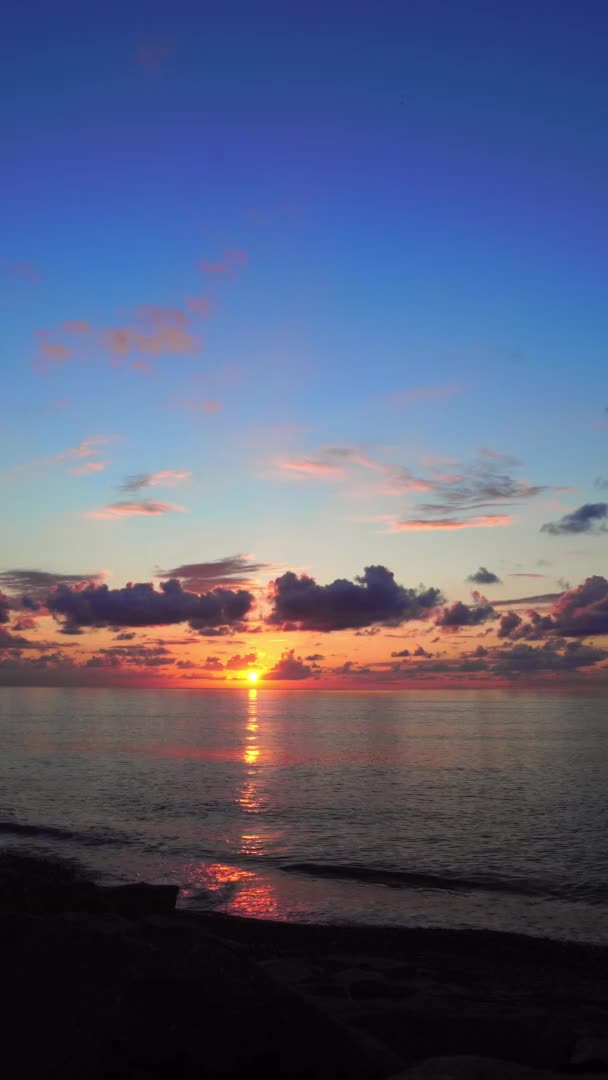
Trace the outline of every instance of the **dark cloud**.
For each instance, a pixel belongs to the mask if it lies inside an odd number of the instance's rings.
[[[391,571],[382,566],[365,567],[364,574],[353,581],[338,579],[325,586],[318,585],[313,578],[304,575],[300,577],[289,571],[274,581],[273,608],[268,621],[285,629],[299,629],[329,632],[338,630],[359,628],[375,624],[395,626],[407,620],[423,617],[441,602],[441,592],[435,588],[408,589],[397,584]]]
[[[518,614],[512,611],[509,611],[501,616],[497,632],[499,638],[510,637],[521,625],[523,620]]]
[[[133,632],[121,632],[115,636],[114,641],[129,641],[134,639],[138,636]]]
[[[558,652],[551,641],[542,646],[535,647],[525,644],[518,644],[507,650],[503,650],[493,668],[494,674],[510,676],[545,671],[570,671],[595,664],[608,656],[607,651],[583,645],[579,642],[569,642],[563,652]]]
[[[562,594],[555,592],[556,593],[537,594],[537,595],[514,598],[503,600],[493,600],[493,607],[500,607],[530,604],[535,604],[540,605],[553,603],[559,599]]]
[[[255,663],[257,659],[255,651],[242,656],[237,654],[228,659],[225,665],[226,670],[237,670],[245,668]]]
[[[406,648],[399,651],[391,651],[391,658],[402,658],[410,656],[410,650]]]
[[[306,679],[314,675],[313,669],[305,664],[300,657],[296,657],[293,649],[288,651],[283,652],[281,658],[274,667],[267,672],[264,677],[268,680],[301,680]]]
[[[319,653],[315,653],[305,657],[306,661],[315,663],[324,660],[324,655]]]
[[[252,577],[261,572],[272,569],[269,564],[249,560],[246,555],[236,554],[213,561],[180,565],[170,570],[158,570],[154,576],[163,579],[179,579],[184,587],[189,591],[198,593],[219,587],[237,588],[250,585]]]
[[[0,626],[0,651],[4,651],[10,649],[14,649],[31,648],[31,642],[21,636],[15,635],[10,632],[2,626]]]
[[[468,576],[467,581],[480,585],[500,584],[500,579],[494,572],[490,571],[485,567],[481,566],[476,572]]]
[[[19,598],[23,595],[28,595],[28,607],[34,607],[33,602],[41,603],[50,591],[60,585],[72,588],[84,587],[91,583],[97,583],[101,580],[103,575],[99,573],[67,574],[55,573],[32,569],[11,569],[0,572],[0,585],[7,589]]]
[[[551,535],[578,534],[584,533],[597,535],[608,532],[608,503],[586,503],[573,512],[566,514],[556,522],[549,522],[541,526],[541,532],[545,532]]]
[[[443,628],[456,630],[461,627],[478,625],[496,617],[495,609],[482,599],[477,605],[467,605],[460,601],[456,601],[450,605],[445,607],[436,621],[436,625]]]
[[[178,624],[185,621],[197,629],[206,628],[215,629],[241,621],[254,603],[252,594],[244,590],[234,591],[219,588],[200,596],[183,590],[179,581],[171,580],[162,583],[158,592],[150,583],[139,583],[119,589],[109,589],[107,585],[92,586],[76,591],[61,584],[47,599],[48,608],[55,616],[64,619],[64,629],[68,631],[85,626],[129,627]]]
[[[475,462],[471,465],[463,467],[460,474],[438,477],[433,487],[439,497],[439,501],[422,504],[420,508],[423,512],[433,514],[458,512],[498,506],[526,501],[550,490],[559,490],[547,485],[533,485],[521,480],[515,479],[510,473],[500,470],[503,465],[515,463],[512,459],[486,457],[485,460]]]
[[[423,646],[418,645],[414,651],[413,656],[416,657],[430,659],[435,655],[426,651]]]
[[[557,630],[567,636],[582,636],[608,633],[608,580],[601,576],[594,576],[586,579],[583,584],[563,594],[557,602],[552,612]]]
[[[8,622],[10,617],[9,610],[9,598],[4,594],[0,591],[0,624]]]

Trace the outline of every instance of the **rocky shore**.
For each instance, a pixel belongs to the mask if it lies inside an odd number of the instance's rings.
[[[415,1080],[534,1078],[562,1075],[608,1075],[608,949],[491,933],[291,925],[175,910],[177,887],[141,885],[105,888],[84,880],[75,867],[5,852],[0,858],[0,939],[4,993],[0,1021],[2,1056],[6,1076],[41,1078],[202,1078],[230,1080],[247,1076],[301,1080],[379,1080],[400,1075]]]

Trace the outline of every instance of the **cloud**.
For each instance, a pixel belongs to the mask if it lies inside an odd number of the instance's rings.
[[[82,440],[76,446],[70,447],[45,461],[46,464],[54,464],[72,460],[82,460],[87,458],[96,456],[99,451],[99,447],[112,441],[116,436],[101,436],[91,436]]]
[[[241,249],[225,250],[218,261],[208,261],[202,260],[199,264],[199,270],[204,273],[216,275],[222,275],[233,276],[237,270],[245,266],[248,261],[248,256]]]
[[[576,534],[584,533],[597,535],[608,532],[608,503],[587,503],[570,513],[566,514],[556,522],[545,523],[541,527],[541,532],[545,532],[551,535]]]
[[[608,489],[608,476],[598,476],[594,482],[594,486],[600,489],[604,490]]]
[[[214,399],[205,399],[200,404],[199,411],[209,414],[214,414],[222,411],[222,406],[220,402]]]
[[[53,343],[46,340],[41,340],[38,345],[38,359],[40,367],[44,369],[51,364],[57,364],[64,363],[71,359],[74,354],[73,349],[60,343]]]
[[[485,567],[481,566],[476,572],[468,576],[467,581],[480,585],[500,584],[500,579],[494,572],[490,571]]]
[[[343,470],[340,468],[321,461],[310,459],[294,459],[290,460],[281,460],[276,463],[280,469],[313,476],[326,477],[335,477],[343,475]]]
[[[78,591],[61,584],[47,599],[47,607],[56,617],[63,620],[63,629],[69,631],[86,627],[129,627],[176,624],[187,621],[196,630],[204,627],[217,628],[241,622],[252,606],[254,596],[246,590],[233,591],[219,588],[202,595],[194,594],[184,590],[177,580],[163,582],[157,591],[151,583],[130,584],[123,588],[111,589],[106,585],[91,585]]]
[[[95,510],[87,512],[86,516],[91,518],[112,520],[135,516],[158,516],[173,512],[183,512],[185,508],[175,504],[151,500],[145,500],[140,502],[130,501],[118,501]]]
[[[105,576],[104,572],[73,574],[56,573],[33,569],[11,569],[0,572],[0,584],[18,597],[28,597],[27,607],[36,608],[46,597],[49,592],[61,585],[69,587],[76,590],[84,588],[91,584],[99,584],[103,581]]]
[[[104,471],[106,468],[108,463],[104,461],[91,461],[79,466],[74,467],[68,470],[71,475],[79,476],[92,474],[98,472]]]
[[[91,324],[86,320],[67,320],[61,324],[60,329],[65,333],[76,335],[90,333],[92,329]]]
[[[0,591],[0,624],[7,623],[9,622],[10,616],[9,612],[10,610],[9,602],[9,598],[4,594]]]
[[[264,679],[269,680],[302,680],[313,676],[314,672],[312,668],[304,663],[300,657],[296,657],[293,649],[288,651],[283,652],[280,659],[275,666],[265,673]]]
[[[238,654],[231,657],[226,661],[225,668],[227,670],[239,670],[255,664],[257,657],[255,652],[250,652],[242,656]]]
[[[435,624],[445,629],[457,630],[461,627],[478,625],[496,617],[495,609],[482,599],[480,603],[473,605],[467,605],[460,601],[456,601],[443,609]]]
[[[563,634],[575,636],[608,633],[608,580],[601,576],[593,576],[586,579],[584,583],[563,594],[557,601],[552,612],[558,631]]]
[[[493,600],[494,607],[515,605],[520,606],[527,604],[533,604],[544,605],[552,603],[561,597],[561,593],[547,593],[530,596],[506,599],[507,600]]]
[[[394,533],[405,531],[447,531],[471,528],[491,528],[511,525],[513,518],[509,515],[487,514],[483,515],[476,515],[467,519],[447,518],[425,519],[412,519],[401,521],[395,521],[387,531]]]
[[[541,573],[527,572],[515,572],[513,573],[509,573],[508,577],[524,578],[539,579],[543,579],[547,576]]]
[[[39,277],[38,271],[29,263],[23,260],[10,261],[5,259],[0,259],[0,266],[5,273],[18,277],[22,277],[32,283],[38,281]]]
[[[145,473],[128,476],[121,486],[121,490],[134,493],[147,487],[162,486],[173,486],[182,481],[189,479],[193,474],[189,471],[181,471],[168,469],[150,473]]]
[[[502,651],[493,667],[494,674],[513,676],[532,673],[545,670],[561,672],[575,670],[582,667],[591,666],[607,657],[608,653],[603,650],[583,645],[579,642],[569,642],[561,653],[548,641],[544,646],[533,647],[526,644],[518,644],[507,650]]]
[[[460,393],[461,389],[458,385],[452,384],[448,384],[433,387],[413,388],[395,392],[390,398],[391,403],[397,405],[406,405],[418,401],[442,398],[450,398]]]
[[[325,659],[324,655],[319,653],[315,653],[305,657],[305,661],[316,663]]]
[[[145,305],[136,310],[134,323],[108,328],[101,333],[101,348],[108,352],[115,362],[119,362],[131,355],[143,354],[156,356],[167,355],[185,355],[194,353],[200,348],[201,342],[191,333],[188,316],[179,309]]]
[[[209,316],[213,311],[215,307],[214,301],[208,296],[202,294],[198,296],[188,296],[186,300],[186,306],[193,311],[204,316]]]
[[[408,657],[411,655],[409,650],[406,648],[399,651],[392,651],[390,655],[393,658],[403,658]]]
[[[440,590],[433,588],[415,590],[398,585],[392,572],[382,566],[368,566],[354,582],[344,579],[338,579],[325,586],[318,585],[314,579],[305,575],[298,577],[294,572],[287,572],[273,582],[272,610],[267,622],[289,629],[316,630],[325,632],[359,628],[376,624],[395,626],[407,620],[424,617],[441,601]]]
[[[178,578],[187,590],[199,593],[215,587],[237,587],[250,586],[253,575],[273,569],[271,564],[252,561],[247,555],[235,554],[214,561],[186,564],[167,570],[156,570],[155,577],[166,580]]]
[[[491,460],[500,462],[514,466],[518,466],[522,464],[520,460],[512,456],[502,452],[494,450],[488,447],[481,447],[476,451],[480,456],[488,458]]]

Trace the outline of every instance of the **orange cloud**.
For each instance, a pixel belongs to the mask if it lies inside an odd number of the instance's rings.
[[[343,470],[335,466],[322,462],[311,459],[293,459],[291,460],[284,460],[277,462],[278,467],[285,470],[307,475],[324,477],[335,476],[343,476]]]
[[[224,251],[219,261],[213,262],[203,260],[199,264],[198,269],[204,273],[233,275],[237,269],[246,265],[248,261],[248,256],[243,250],[236,249]]]
[[[469,528],[488,528],[511,525],[513,518],[509,515],[478,515],[469,519],[453,519],[445,518],[432,520],[416,519],[394,522],[388,531],[392,533],[407,531],[459,530]]]
[[[87,517],[98,519],[116,519],[133,516],[157,516],[172,512],[183,512],[185,508],[174,504],[167,503],[150,500],[140,502],[120,501],[86,513]]]
[[[97,462],[88,462],[82,465],[70,469],[69,471],[72,475],[81,476],[103,471],[107,466],[107,462],[103,461],[99,461]]]

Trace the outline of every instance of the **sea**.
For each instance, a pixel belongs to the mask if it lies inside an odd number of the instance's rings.
[[[286,691],[261,688],[208,690],[5,688],[0,691],[0,847],[77,859],[97,882],[171,882],[181,886],[179,907],[298,922],[490,929],[608,944],[608,696],[586,692],[476,691],[361,692]]]

